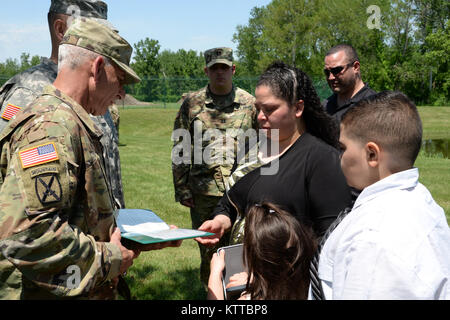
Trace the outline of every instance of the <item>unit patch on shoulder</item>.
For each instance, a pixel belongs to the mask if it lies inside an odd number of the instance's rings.
[[[8,104],[5,109],[1,116],[1,118],[2,118],[8,121],[18,113],[21,109],[22,108],[11,104]]]
[[[40,202],[44,205],[50,204],[52,203],[61,201],[62,197],[62,190],[60,182],[58,176],[54,174],[47,174],[39,176],[35,179],[35,186],[36,194]]]
[[[45,144],[33,147],[19,152],[19,157],[21,161],[22,168],[28,168],[54,161],[59,160],[58,154],[54,143],[50,142]]]

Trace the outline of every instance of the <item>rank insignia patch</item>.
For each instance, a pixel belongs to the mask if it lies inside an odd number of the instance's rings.
[[[19,152],[19,156],[22,164],[22,168],[29,168],[38,165],[58,160],[59,158],[54,143],[47,143],[45,144],[28,149]]]
[[[14,116],[21,110],[21,107],[16,106],[11,104],[8,104],[5,109],[1,116],[1,118],[2,118],[8,121]]]
[[[37,196],[40,202],[45,205],[52,203],[61,201],[62,197],[62,190],[60,182],[58,176],[54,174],[49,174],[45,175],[41,175],[35,179],[35,188]]]

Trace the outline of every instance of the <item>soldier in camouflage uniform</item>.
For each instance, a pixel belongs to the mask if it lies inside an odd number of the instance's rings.
[[[93,121],[86,110],[94,114],[105,113],[111,100],[124,95],[123,84],[139,82],[139,78],[128,65],[132,50],[131,46],[113,30],[90,19],[82,18],[73,22],[61,43],[69,49],[78,51],[62,58],[59,72],[54,84],[45,88],[43,94],[22,110],[0,135],[0,280],[0,299],[116,298],[117,277],[128,269],[138,252],[127,249],[120,244],[120,231],[116,228],[112,193],[106,177],[100,142],[102,132]],[[91,81],[96,81],[96,88],[88,86]],[[82,61],[74,63],[75,56]],[[91,74],[85,70],[94,70]]]
[[[57,75],[58,49],[59,44],[69,23],[76,16],[88,17],[96,20],[112,28],[114,27],[107,20],[107,5],[103,1],[75,0],[52,0],[49,12],[49,17],[50,33],[52,41],[52,51],[50,59],[46,58],[42,58],[40,64],[29,69],[15,76],[6,82],[0,89],[0,134],[16,114],[39,96],[42,92],[44,87],[53,83]],[[116,128],[113,123],[109,110],[105,115],[96,117],[92,116],[93,121],[101,128],[103,135],[101,140],[104,159],[108,159],[106,169],[109,182],[113,189],[116,208],[125,208],[123,192],[118,142],[118,133]]]
[[[109,108],[109,112],[111,115],[111,116],[113,123],[117,130],[117,132],[119,132],[120,116],[119,106],[116,104],[112,104]]]
[[[189,94],[184,101],[175,120],[174,130],[183,129],[189,132],[191,139],[195,136],[196,129],[205,139],[205,134],[209,129],[218,130],[224,137],[232,138],[234,142],[231,148],[236,156],[236,143],[238,134],[257,127],[257,114],[254,105],[254,97],[245,91],[234,86],[232,82],[232,76],[235,72],[231,48],[216,48],[205,51],[205,57],[206,63],[205,72],[209,79],[209,85],[195,92]],[[195,230],[210,216],[225,191],[225,179],[230,175],[235,158],[230,161],[226,161],[222,158],[217,161],[195,161],[193,153],[200,150],[202,154],[206,149],[218,153],[215,147],[225,149],[231,146],[219,139],[215,141],[206,139],[199,141],[190,140],[192,158],[186,163],[177,164],[173,161],[172,167],[176,201],[190,208],[192,226]],[[207,286],[209,274],[210,260],[213,252],[219,247],[228,244],[225,236],[216,248],[209,248],[199,245],[201,257],[200,273],[203,284]],[[174,139],[173,155],[179,152],[182,139]],[[227,155],[227,150],[221,150],[223,155]],[[218,142],[223,142],[220,146]]]

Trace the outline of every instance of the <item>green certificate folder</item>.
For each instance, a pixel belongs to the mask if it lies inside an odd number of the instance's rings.
[[[128,239],[143,244],[148,244],[162,242],[211,236],[213,233],[190,229],[172,229],[157,215],[152,210],[136,209],[119,209],[116,221],[121,233],[122,238]]]

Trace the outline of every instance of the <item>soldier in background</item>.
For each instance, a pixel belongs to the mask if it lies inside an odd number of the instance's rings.
[[[115,223],[113,198],[103,167],[100,138],[102,133],[88,114],[101,115],[106,113],[111,102],[125,95],[123,85],[140,82],[139,78],[129,66],[132,49],[128,42],[111,29],[91,19],[82,18],[74,21],[61,41],[58,72],[55,82],[44,89],[44,93],[22,110],[0,135],[0,280],[0,299],[66,299],[70,298],[99,299],[114,299],[120,275],[127,271],[141,251],[160,249],[169,246],[179,246],[182,242],[172,242],[146,246],[131,250],[122,246],[120,232]]]
[[[109,108],[109,112],[111,116],[111,118],[117,133],[117,141],[119,141],[119,133],[120,115],[119,106],[115,103],[113,103]]]
[[[20,110],[24,108],[42,93],[44,87],[50,84],[55,80],[57,75],[58,49],[61,40],[74,17],[86,17],[91,18],[114,29],[114,28],[107,20],[107,4],[102,1],[92,0],[52,0],[48,15],[48,20],[52,46],[51,58],[42,58],[40,64],[29,69],[15,76],[6,82],[0,89],[0,133],[8,124]],[[103,153],[108,179],[112,187],[116,206],[119,209],[125,207],[121,176],[121,172],[118,142],[118,132],[109,111],[105,115],[97,117],[92,115],[93,120],[99,128],[104,132],[101,141],[103,148]]]
[[[254,97],[245,91],[234,86],[232,80],[236,67],[233,63],[232,48],[215,48],[206,51],[204,55],[206,62],[204,70],[209,80],[209,84],[198,91],[189,94],[184,101],[175,120],[174,130],[184,129],[190,133],[192,151],[194,147],[194,126],[200,127],[202,138],[208,129],[217,129],[225,136],[227,129],[236,143],[238,129],[245,131],[252,128],[257,128],[257,114],[254,104]],[[190,163],[172,164],[175,193],[175,200],[190,209],[192,228],[197,229],[202,223],[208,219],[225,191],[225,180],[230,176],[233,162],[207,163],[202,159],[201,163],[194,163],[194,151]],[[214,248],[209,248],[199,245],[201,257],[200,273],[202,282],[206,289],[208,281],[210,262],[213,253],[218,247],[229,244],[227,237],[223,237],[221,242]],[[212,146],[213,141],[195,141],[200,144],[202,155],[205,149]],[[182,139],[175,139],[173,152],[178,153],[179,146],[183,143]],[[223,156],[228,152],[224,149]]]

